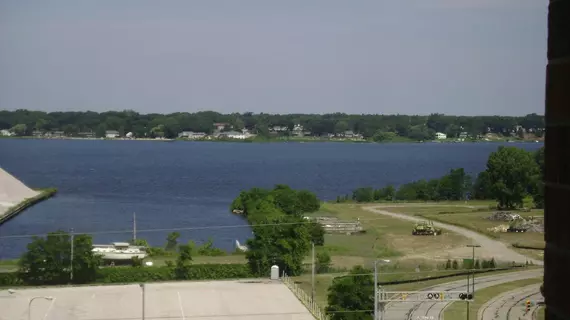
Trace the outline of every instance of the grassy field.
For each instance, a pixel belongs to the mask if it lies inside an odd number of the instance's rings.
[[[490,287],[476,291],[475,300],[470,307],[470,319],[476,319],[478,310],[489,300],[505,292],[529,285],[542,282],[544,278],[540,277],[539,278],[527,279],[515,281]],[[467,313],[465,303],[459,303],[455,302],[445,309],[444,314],[444,319],[449,320],[461,320],[466,319]]]
[[[531,232],[521,233],[510,233],[492,232],[487,229],[501,225],[508,225],[509,223],[505,221],[493,221],[485,219],[498,210],[485,209],[485,202],[479,202],[471,201],[466,204],[472,206],[476,206],[476,208],[458,207],[449,207],[433,205],[425,206],[411,206],[407,207],[403,206],[388,208],[392,212],[404,213],[421,216],[429,219],[464,227],[487,235],[510,245],[515,244],[541,248],[545,248],[544,233]],[[513,248],[515,250],[523,254],[536,259],[543,259],[543,251],[527,249]],[[543,217],[545,211],[541,210],[533,210],[529,212],[516,211],[515,213],[527,218],[531,216],[538,217]]]
[[[317,250],[327,250],[331,255],[335,267],[350,267],[354,265],[370,265],[375,258],[384,258],[397,260],[401,263],[413,265],[434,265],[434,258],[447,259],[447,257],[440,256],[447,250],[467,244],[469,240],[457,234],[447,233],[437,237],[429,236],[412,236],[413,223],[399,219],[382,216],[363,209],[360,205],[352,204],[323,204],[321,211],[312,215],[317,216],[327,216],[336,217],[341,220],[350,221],[355,221],[359,219],[366,233],[357,235],[329,234],[325,235],[325,246]]]
[[[539,307],[539,309],[538,309],[536,314],[537,320],[544,320],[545,318],[545,308],[543,307]]]

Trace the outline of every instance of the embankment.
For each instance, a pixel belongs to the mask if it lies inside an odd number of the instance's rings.
[[[57,193],[57,189],[53,188],[49,188],[47,189],[43,189],[37,190],[39,193],[33,197],[24,199],[23,201],[13,206],[8,208],[2,215],[0,212],[0,225],[1,225],[10,219],[14,217],[26,209],[34,205],[35,204],[47,199],[53,196]]]

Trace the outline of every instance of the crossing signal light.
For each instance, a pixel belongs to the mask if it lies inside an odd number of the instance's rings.
[[[531,301],[529,300],[527,300],[526,303],[526,312],[528,313],[530,310],[531,305]]]
[[[472,300],[473,298],[473,294],[471,293],[460,293],[459,296],[460,299],[463,300]]]

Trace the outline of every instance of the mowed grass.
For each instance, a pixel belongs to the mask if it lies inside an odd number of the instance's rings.
[[[514,281],[490,287],[476,291],[474,302],[470,304],[470,319],[476,319],[478,310],[488,301],[501,294],[518,288],[542,282],[544,278],[539,277],[537,278],[527,279]],[[444,312],[444,319],[449,320],[461,320],[466,319],[467,313],[466,307],[464,302],[453,302]]]
[[[544,320],[545,318],[545,308],[543,307],[539,307],[536,314],[537,320]]]
[[[462,246],[469,243],[468,239],[457,234],[447,232],[439,236],[412,236],[413,222],[383,216],[363,209],[359,204],[324,204],[321,210],[312,216],[327,216],[334,217],[344,221],[359,221],[366,232],[358,235],[330,234],[325,235],[325,246],[317,250],[327,250],[331,255],[335,267],[350,267],[354,265],[370,265],[375,258],[384,258],[402,260],[406,259],[415,260],[415,264],[434,263],[430,258],[430,254],[436,255],[452,248]]]
[[[407,206],[402,205],[386,208],[388,211],[420,216],[432,220],[464,227],[492,237],[510,245],[516,244],[533,247],[544,248],[545,242],[543,233],[536,232],[514,233],[492,232],[487,229],[501,225],[508,225],[509,221],[494,221],[487,219],[491,215],[499,210],[485,210],[485,202],[479,202],[475,203],[469,202],[462,207],[461,202],[456,204],[458,206],[426,205],[422,206],[416,204]],[[512,248],[520,253],[536,259],[543,259],[543,251],[539,250],[515,248]],[[529,212],[511,211],[526,218],[532,217],[544,217],[544,210],[532,210]],[[470,208],[465,206],[473,206],[476,208]]]

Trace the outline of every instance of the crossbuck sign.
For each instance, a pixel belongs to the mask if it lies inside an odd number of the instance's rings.
[[[427,302],[450,301],[473,301],[473,294],[462,291],[380,291],[378,302]]]

